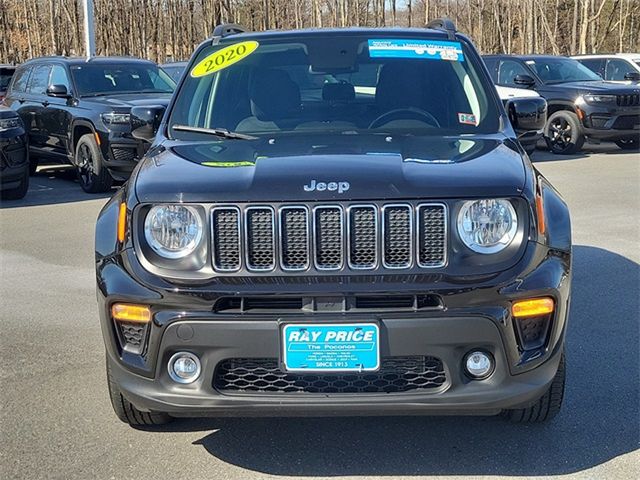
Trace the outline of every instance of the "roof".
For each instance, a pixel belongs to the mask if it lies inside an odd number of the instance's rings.
[[[293,37],[304,36],[308,37],[319,36],[372,35],[372,34],[385,36],[400,35],[404,36],[413,34],[421,36],[429,36],[447,39],[447,32],[439,29],[387,27],[380,28],[364,27],[348,27],[346,28],[309,28],[294,30],[278,30],[256,31],[250,31],[229,35],[222,38],[226,39],[246,38],[258,38]]]
[[[507,57],[516,58],[523,60],[548,59],[567,58],[571,58],[566,56],[545,54],[530,54],[526,55],[506,54],[490,54],[488,55],[482,55],[483,58],[503,58]]]
[[[587,59],[594,58],[592,59],[605,58],[621,58],[631,60],[635,60],[640,58],[640,53],[613,53],[609,54],[595,54],[575,55],[571,58],[580,59]]]
[[[147,63],[154,63],[152,61],[135,57],[121,56],[106,56],[82,57],[74,56],[70,57],[64,56],[48,56],[44,57],[39,57],[28,60],[25,64],[42,61],[51,61],[56,60],[71,64],[75,64],[96,63],[100,64],[127,63],[138,63],[142,62]]]

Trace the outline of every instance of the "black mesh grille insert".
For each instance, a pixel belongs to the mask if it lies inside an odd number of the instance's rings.
[[[317,394],[366,393],[396,393],[420,390],[432,390],[442,387],[446,382],[446,375],[441,360],[428,356],[383,357],[380,370],[376,372],[332,374],[308,373],[310,374],[290,373],[281,370],[276,359],[251,359],[243,358],[226,360],[220,363],[216,369],[213,383],[215,388],[222,393],[267,394],[296,394],[313,393]]]
[[[283,210],[281,214],[282,244],[282,265],[284,269],[291,270],[303,270],[307,268],[309,264],[308,229],[308,216],[306,208],[296,207],[291,207]]]
[[[410,266],[411,262],[412,229],[411,228],[412,218],[411,207],[402,205],[400,206],[389,206],[384,209],[384,262],[386,267],[393,268],[406,268]]]
[[[232,271],[240,269],[240,238],[239,211],[234,208],[220,208],[214,210],[212,214],[213,222],[214,264],[218,270],[227,271]]]
[[[418,261],[420,266],[427,267],[435,267],[443,265],[445,261],[446,228],[445,215],[445,208],[441,205],[424,205],[419,207],[419,244]]]
[[[343,258],[343,238],[342,215],[342,210],[337,207],[323,207],[315,210],[316,232],[316,263],[319,269],[338,269],[342,266]]]
[[[247,230],[247,267],[252,270],[269,270],[273,269],[275,265],[274,240],[274,224],[273,211],[268,208],[251,208],[246,212]]]
[[[350,211],[350,263],[353,268],[374,268],[377,258],[377,238],[376,211],[375,207],[363,206],[353,207]]]

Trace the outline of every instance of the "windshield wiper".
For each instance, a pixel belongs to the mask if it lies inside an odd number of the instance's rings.
[[[196,127],[184,125],[173,125],[171,129],[178,131],[183,131],[213,135],[229,139],[233,139],[254,140],[258,138],[258,137],[253,136],[231,131],[223,128],[210,128]]]

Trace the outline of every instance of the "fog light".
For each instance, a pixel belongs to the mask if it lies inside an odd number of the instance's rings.
[[[488,377],[493,373],[494,367],[494,361],[492,356],[488,353],[481,351],[473,351],[466,354],[464,362],[465,368],[468,375],[475,379],[484,379]]]
[[[192,383],[199,377],[201,370],[201,364],[197,356],[189,352],[178,352],[171,357],[168,364],[168,371],[171,378],[176,382],[184,384]]]

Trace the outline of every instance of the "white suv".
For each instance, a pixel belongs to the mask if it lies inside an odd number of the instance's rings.
[[[583,55],[572,57],[593,71],[601,76],[604,80],[609,81],[628,84],[633,83],[640,83],[640,53],[619,53],[617,54]]]

